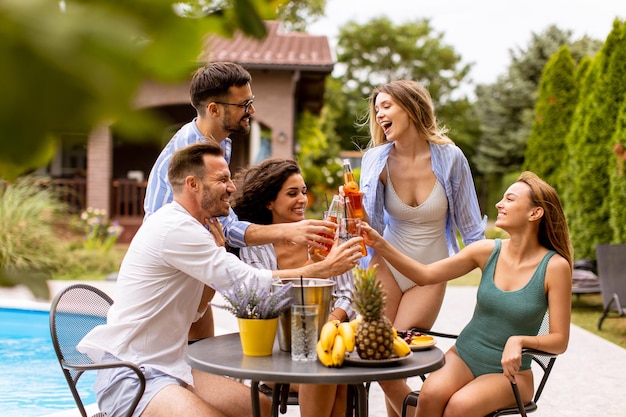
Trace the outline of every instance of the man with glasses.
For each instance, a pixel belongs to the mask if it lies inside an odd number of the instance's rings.
[[[236,63],[226,62],[214,62],[199,68],[193,75],[190,87],[191,104],[196,109],[197,117],[180,128],[161,152],[150,173],[144,202],[145,220],[163,205],[172,201],[173,191],[167,177],[167,171],[171,158],[175,151],[192,144],[208,141],[219,144],[223,148],[226,161],[230,164],[233,144],[228,134],[248,134],[250,130],[250,119],[255,112],[253,95],[250,87],[251,77],[249,72]],[[219,219],[228,245],[237,248],[247,246],[283,242],[307,245],[313,247],[322,248],[324,243],[333,243],[320,235],[329,227],[334,227],[333,223],[317,220],[305,220],[295,223],[284,223],[273,225],[258,225],[240,221],[231,209],[230,215]],[[190,339],[209,336],[213,334],[212,316],[209,309],[204,319],[196,323],[190,334]],[[207,303],[213,295],[213,291],[207,288],[198,313],[199,318],[203,316],[208,307]],[[211,219],[204,219],[209,230],[219,225]]]
[[[145,219],[166,203],[172,201],[173,195],[172,188],[167,178],[167,169],[174,151],[189,145],[206,141],[217,143],[224,149],[225,158],[229,164],[232,152],[232,142],[228,135],[232,133],[237,134],[248,134],[250,130],[250,116],[255,112],[250,84],[251,76],[244,68],[237,64],[226,62],[215,62],[198,69],[193,75],[190,87],[191,104],[196,109],[197,117],[180,128],[161,152],[150,173],[144,203]],[[245,246],[241,232],[231,237],[235,247]]]

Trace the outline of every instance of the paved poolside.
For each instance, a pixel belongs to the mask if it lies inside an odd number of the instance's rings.
[[[539,417],[626,417],[626,350],[572,324],[569,348],[557,361],[549,381],[539,402],[539,410],[531,415]],[[458,333],[470,318],[474,307],[476,292],[476,287],[464,287],[450,286],[447,291],[443,306],[434,328],[443,332]],[[373,383],[370,392],[370,417],[386,417],[384,398],[378,385]],[[230,313],[215,308],[216,333],[221,334],[237,331],[236,321]],[[53,414],[48,417],[79,417],[78,411],[70,410]],[[285,417],[299,417],[298,407],[289,407]],[[422,382],[418,377],[409,379],[409,385],[416,390]],[[450,345],[450,340],[438,339],[438,346],[445,351]],[[0,289],[0,300],[5,290]]]

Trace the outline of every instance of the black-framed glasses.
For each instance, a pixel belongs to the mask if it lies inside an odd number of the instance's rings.
[[[244,103],[234,103],[224,102],[214,101],[214,103],[219,104],[235,106],[239,107],[243,107],[245,112],[249,113],[251,105],[252,106],[256,96],[252,96],[252,98],[248,100]]]

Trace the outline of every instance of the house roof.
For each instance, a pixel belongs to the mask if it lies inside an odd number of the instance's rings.
[[[224,38],[213,35],[206,38],[204,52],[200,57],[200,61],[229,61],[236,62],[249,69],[276,69],[331,73],[333,69],[334,63],[327,37],[311,35],[297,32],[283,32],[281,22],[277,21],[266,21],[268,33],[264,39],[257,39],[243,35],[240,31],[236,32],[232,38]]]

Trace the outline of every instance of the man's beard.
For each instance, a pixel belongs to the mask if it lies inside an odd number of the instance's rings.
[[[229,210],[225,208],[223,212],[221,206],[225,203],[223,203],[220,195],[219,197],[209,192],[209,190],[205,190],[202,197],[201,206],[204,211],[210,213],[210,217],[220,217],[229,215]]]
[[[248,123],[244,126],[242,126],[242,118],[240,118],[236,124],[223,123],[222,128],[223,130],[228,132],[232,134],[248,134],[250,131],[250,116],[246,116],[248,117]],[[224,120],[230,120],[230,114],[225,114]]]

